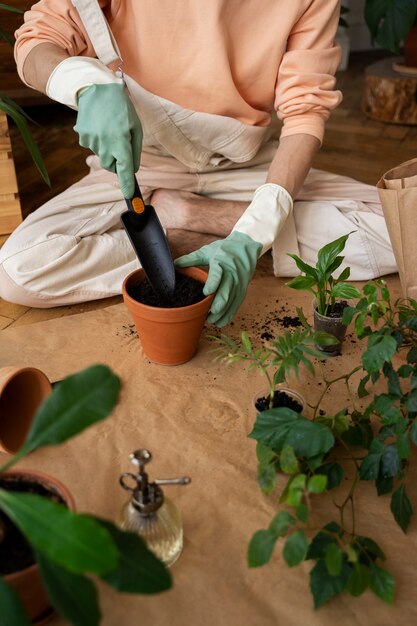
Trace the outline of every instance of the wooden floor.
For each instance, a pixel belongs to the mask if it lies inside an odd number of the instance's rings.
[[[384,172],[402,162],[417,156],[417,127],[384,124],[365,117],[361,110],[363,71],[366,66],[380,58],[382,53],[371,53],[354,53],[351,57],[349,70],[338,73],[338,87],[344,93],[344,101],[332,115],[327,124],[324,144],[314,163],[315,167],[355,178],[374,185]],[[75,123],[75,112],[59,105],[32,108],[29,112],[38,125],[31,128],[43,155],[53,184],[51,190],[44,184],[30,160],[16,130],[12,128],[11,133],[23,212],[25,216],[49,199],[64,190],[87,173],[85,159],[89,153],[78,145],[77,134],[72,130]],[[79,305],[49,309],[32,309],[0,301],[0,329],[73,314],[109,305],[121,301],[120,297]],[[264,271],[272,271],[272,264],[268,258],[262,261]]]

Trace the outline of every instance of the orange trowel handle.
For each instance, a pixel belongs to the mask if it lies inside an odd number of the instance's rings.
[[[145,205],[139,186],[135,176],[135,186],[134,195],[132,199],[126,199],[126,201],[130,210],[139,215],[145,211]]]

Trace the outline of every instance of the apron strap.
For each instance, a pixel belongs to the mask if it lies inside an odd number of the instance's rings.
[[[119,60],[119,66],[123,61],[119,49],[105,17],[97,0],[72,0],[72,3],[78,12],[82,22],[89,37],[98,58],[103,64],[107,66]]]

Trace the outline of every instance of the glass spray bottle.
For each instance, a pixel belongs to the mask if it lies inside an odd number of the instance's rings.
[[[148,475],[145,471],[145,465],[151,461],[152,457],[150,450],[141,449],[131,453],[129,458],[138,468],[138,474],[126,472],[120,478],[120,484],[125,490],[130,492],[131,496],[121,509],[117,522],[121,529],[138,533],[146,542],[150,550],[168,566],[172,565],[180,555],[183,545],[183,528],[181,519],[178,509],[172,501],[165,497],[160,485],[185,485],[190,483],[191,479],[187,477],[172,479],[162,479],[149,482]]]

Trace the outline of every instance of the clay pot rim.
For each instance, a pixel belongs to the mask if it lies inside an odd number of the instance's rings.
[[[174,313],[180,311],[191,311],[195,308],[196,310],[203,302],[214,298],[214,294],[210,294],[204,297],[204,299],[196,303],[182,307],[156,307],[144,304],[131,297],[127,290],[126,286],[128,282],[135,274],[144,273],[144,269],[139,268],[127,275],[122,284],[122,294],[128,303],[134,306],[138,306],[149,312],[160,311],[169,311]],[[177,268],[176,271],[183,274],[188,275],[186,270],[197,270],[201,277],[206,279],[204,280],[199,280],[199,278],[192,276],[197,280],[203,284],[206,282],[208,276],[207,272],[196,266],[194,266],[187,268]]]
[[[0,478],[3,476],[17,476],[30,479],[34,478],[34,482],[38,482],[55,487],[62,497],[70,510],[75,511],[75,502],[71,493],[65,485],[58,479],[44,472],[36,470],[14,469],[1,474],[0,473]],[[39,569],[37,562],[25,568],[4,576],[5,580],[13,581],[21,576],[25,573],[29,573]]]
[[[11,365],[9,366],[0,367],[0,375],[1,385],[3,389],[14,379],[22,374],[29,373],[35,375],[37,379],[47,390],[47,396],[52,390],[52,384],[47,375],[43,371],[36,367],[28,366]],[[4,452],[8,454],[13,455],[17,453],[24,441],[22,441],[20,446],[16,448],[11,448],[5,444],[1,434],[1,428],[0,430],[0,452]],[[1,372],[4,371],[9,370],[2,378]]]

